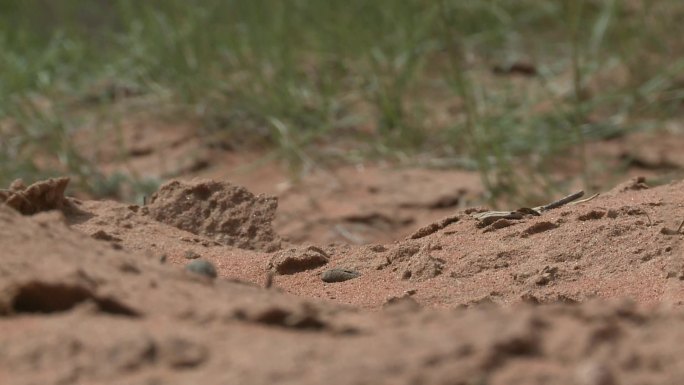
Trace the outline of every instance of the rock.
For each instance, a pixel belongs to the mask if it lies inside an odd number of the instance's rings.
[[[334,268],[325,271],[321,274],[321,278],[323,281],[328,283],[341,282],[356,278],[358,278],[361,274],[354,270],[346,269]]]
[[[27,187],[19,180],[13,182],[8,190],[4,190],[0,189],[0,203],[4,203],[21,213],[25,215],[32,215],[39,212],[57,209],[61,209],[68,204],[64,196],[64,193],[69,182],[69,177],[60,177],[34,183]]]
[[[150,199],[146,209],[150,216],[156,220],[198,235],[203,235],[223,244],[241,248],[271,252],[280,249],[281,240],[271,226],[277,207],[277,198],[263,195],[256,196],[243,187],[224,182],[206,181],[191,183],[173,181],[163,185]]]
[[[206,276],[212,278],[217,278],[217,272],[214,266],[211,262],[204,260],[200,259],[196,259],[186,265],[186,270],[198,274]]]
[[[330,257],[321,249],[314,246],[310,246],[303,250],[291,249],[277,253],[271,260],[267,267],[270,270],[282,275],[293,274],[304,271],[317,268],[328,263]]]

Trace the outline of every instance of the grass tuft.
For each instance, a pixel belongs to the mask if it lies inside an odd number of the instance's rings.
[[[658,1],[566,0],[557,2],[424,0],[327,2],[311,0],[279,1],[275,0],[135,1],[30,0],[0,3],[0,51],[0,185],[19,177],[30,179],[67,172],[77,177],[79,188],[96,195],[111,195],[122,189],[146,190],[149,183],[133,176],[107,175],[73,143],[74,134],[102,123],[116,121],[147,108],[201,123],[201,132],[208,137],[273,149],[294,168],[313,167],[324,153],[319,148],[345,141],[359,144],[347,158],[379,156],[405,161],[417,154],[458,159],[460,164],[476,164],[493,202],[506,193],[526,202],[565,188],[548,167],[552,159],[577,147],[585,184],[589,184],[594,167],[584,148],[587,142],[660,126],[681,117],[683,100],[684,33],[684,2],[673,0]],[[492,68],[511,68],[516,63],[529,63],[533,76],[495,73]],[[106,91],[92,95],[97,84],[115,84]],[[145,98],[144,108],[128,100]],[[529,184],[541,187],[541,192],[528,189]]]

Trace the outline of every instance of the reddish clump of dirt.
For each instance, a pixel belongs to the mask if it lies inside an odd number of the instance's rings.
[[[549,210],[537,215],[510,216],[504,226],[483,222],[473,215],[483,210],[459,209],[393,243],[366,245],[335,244],[290,247],[275,254],[259,250],[263,237],[252,238],[270,222],[275,208],[230,184],[214,182],[172,183],[162,188],[148,206],[62,198],[65,210],[23,216],[16,207],[0,206],[0,382],[15,384],[56,384],[241,383],[344,384],[377,383],[408,384],[480,383],[611,384],[679,383],[684,376],[684,349],[679,342],[684,286],[683,181],[650,189],[645,180],[633,180],[588,201]],[[216,236],[232,202],[243,202],[256,225],[257,232],[226,233],[238,241],[228,244]],[[216,279],[182,268],[197,258],[213,263],[219,273]],[[323,279],[332,271],[344,273],[343,279]],[[165,213],[157,221],[154,209]]]
[[[294,248],[277,253],[270,261],[268,265],[268,269],[279,274],[292,274],[316,268],[323,265],[327,264],[329,260],[329,256],[320,248],[314,246],[310,246],[303,250],[298,250]]]
[[[64,193],[69,182],[69,178],[63,177],[61,178],[55,178],[44,181],[37,182],[26,187],[22,180],[15,180],[9,187],[9,189],[0,189],[0,203],[3,203],[26,215],[34,214],[43,211],[63,208],[65,204],[65,200]]]
[[[163,185],[151,198],[149,203],[145,208],[151,217],[158,221],[192,233],[209,237],[220,243],[246,249],[261,250],[268,252],[278,250],[281,242],[271,226],[277,207],[277,198],[262,195],[256,196],[243,187],[224,182],[206,181],[190,183],[172,181]]]

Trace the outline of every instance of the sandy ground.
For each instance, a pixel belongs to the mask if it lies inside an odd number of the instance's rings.
[[[679,339],[684,321],[684,186],[681,136],[638,134],[588,145],[599,197],[532,215],[529,210],[489,222],[477,217],[488,210],[479,177],[475,172],[374,163],[306,169],[296,180],[275,162],[261,162],[261,154],[245,154],[202,142],[191,124],[125,124],[117,139],[126,151],[106,145],[115,141],[100,136],[101,146],[83,146],[105,171],[168,180],[144,205],[68,196],[68,177],[27,185],[17,182],[0,192],[0,380],[0,384],[458,384],[562,384],[595,385],[684,383],[684,349]],[[568,175],[578,175],[577,165],[570,161],[554,166]],[[647,181],[628,177],[647,174]],[[614,171],[627,165],[627,174]]]
[[[679,384],[684,378],[684,351],[679,339],[684,319],[684,234],[678,228],[684,216],[684,181],[649,189],[646,181],[630,180],[589,201],[515,219],[501,219],[488,225],[473,216],[485,208],[449,208],[450,214],[418,227],[398,241],[363,245],[335,242],[323,244],[294,243],[273,230],[274,200],[231,183],[215,181],[168,182],[144,206],[63,197],[65,178],[26,187],[18,183],[0,195],[7,204],[0,207],[0,331],[0,383],[7,384],[272,384]]]

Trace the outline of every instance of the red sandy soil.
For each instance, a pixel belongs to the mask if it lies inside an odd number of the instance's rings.
[[[261,162],[259,156],[207,144],[189,123],[140,124],[125,122],[116,136],[74,138],[105,171],[170,180],[142,205],[63,197],[69,179],[55,179],[27,186],[18,182],[0,193],[0,252],[0,384],[481,384],[562,384],[595,385],[684,383],[684,327],[684,229],[684,180],[650,188],[647,181],[631,180],[612,188],[618,168],[628,166],[627,175],[656,176],[658,184],[682,174],[682,136],[637,134],[587,145],[598,198],[517,219],[503,219],[486,226],[473,216],[483,209],[484,193],[477,172],[439,170],[374,163],[305,169],[296,180],[275,162]],[[193,273],[186,266],[209,261],[218,275]],[[560,162],[560,173],[578,175],[576,161]]]
[[[18,182],[0,194],[0,256],[0,384],[322,384],[678,384],[684,382],[684,327],[684,243],[680,224],[684,216],[684,181],[653,188],[638,180],[626,182],[592,200],[515,220],[502,220],[485,227],[473,214],[485,210],[451,207],[441,219],[418,226],[397,242],[367,245],[343,243],[299,244],[280,238],[271,223],[275,209],[270,198],[226,182],[169,182],[144,206],[61,197],[67,180],[57,179],[27,187]],[[216,279],[183,268],[198,260],[211,261],[219,274]],[[343,282],[323,282],[322,273],[335,268],[346,270],[355,277]]]

